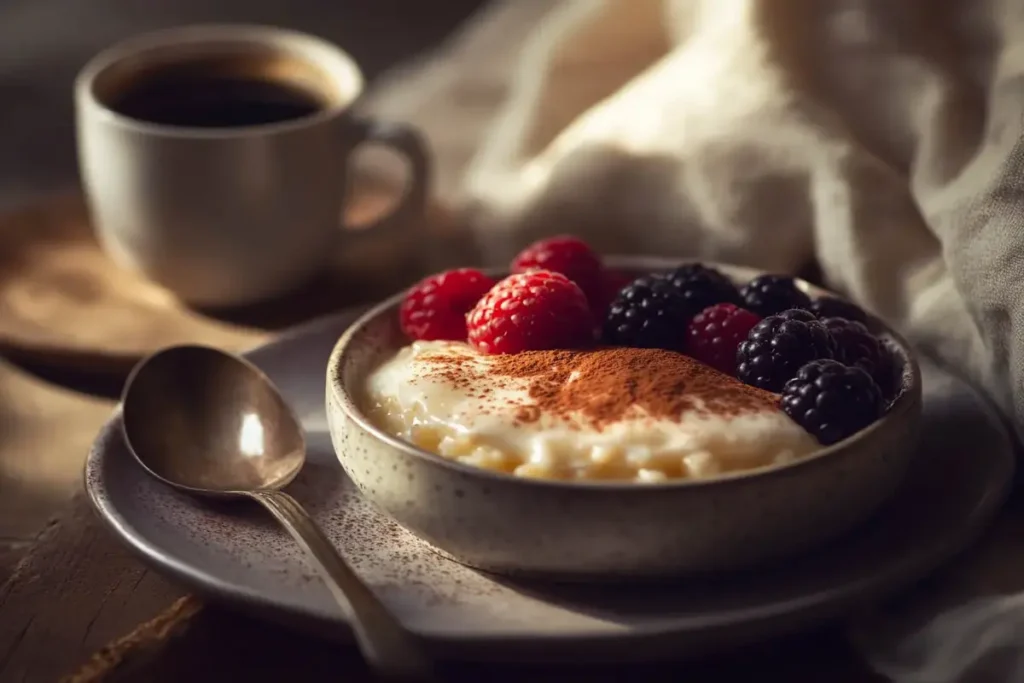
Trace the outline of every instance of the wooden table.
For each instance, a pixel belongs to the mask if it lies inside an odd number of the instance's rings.
[[[47,530],[11,581],[0,592],[0,682],[15,683],[58,680],[105,645],[159,614],[185,593],[130,557],[95,519],[83,494],[78,494],[61,518]],[[157,651],[140,652],[107,681],[133,681],[206,683],[216,681],[342,681],[358,683],[373,681],[353,649],[288,631],[235,614],[224,608],[205,606],[186,628]],[[556,669],[512,666],[491,667],[447,663],[444,681],[586,681],[594,683],[617,680],[746,682],[758,680],[770,671],[773,679],[790,683],[864,683],[881,680],[869,674],[834,629],[773,643],[731,656],[684,666],[578,667]],[[193,609],[189,601],[182,609]]]

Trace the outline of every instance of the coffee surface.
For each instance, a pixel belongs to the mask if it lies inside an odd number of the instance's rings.
[[[315,113],[326,105],[322,99],[294,85],[253,75],[236,75],[215,73],[203,74],[191,69],[188,74],[168,70],[148,73],[111,99],[110,107],[119,113],[134,119],[164,125],[195,128],[216,128],[239,127],[276,123],[304,117]]]

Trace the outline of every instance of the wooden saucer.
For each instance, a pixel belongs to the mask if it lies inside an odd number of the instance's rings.
[[[74,192],[0,218],[0,349],[14,357],[57,368],[104,373],[124,373],[142,357],[164,346],[180,343],[205,343],[238,352],[266,341],[273,331],[347,306],[377,298],[397,290],[418,276],[415,240],[382,242],[362,239],[358,245],[339,250],[331,270],[288,297],[244,309],[211,313],[189,309],[163,288],[115,265],[103,252],[94,238],[82,198]],[[346,222],[358,225],[384,211],[398,193],[391,185],[367,179],[355,181]],[[425,217],[423,235],[444,235],[454,223],[442,206],[430,206]]]

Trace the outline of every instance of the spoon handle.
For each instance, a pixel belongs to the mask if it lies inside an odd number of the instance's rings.
[[[352,626],[361,651],[375,673],[394,681],[433,681],[433,666],[411,634],[403,627],[351,568],[335,547],[309,515],[289,494],[274,490],[264,490],[245,493],[266,507],[307,553],[319,570],[324,581],[341,608],[351,616]]]

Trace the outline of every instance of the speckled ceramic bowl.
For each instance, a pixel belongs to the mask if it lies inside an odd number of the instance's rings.
[[[333,352],[327,370],[326,410],[334,448],[343,467],[362,494],[439,552],[461,563],[493,572],[569,580],[601,580],[664,576],[742,568],[791,555],[843,533],[868,517],[896,490],[913,455],[921,409],[921,375],[905,341],[877,322],[874,331],[892,342],[903,362],[903,391],[884,418],[859,434],[793,464],[705,480],[683,480],[657,484],[556,482],[518,478],[453,462],[383,432],[362,413],[358,404],[367,374],[408,341],[398,328],[399,295],[369,311],[342,336]],[[614,265],[642,273],[667,268],[677,263],[655,259],[615,259]],[[759,274],[747,268],[717,266],[740,283]],[[823,293],[807,283],[801,283],[812,296]]]

